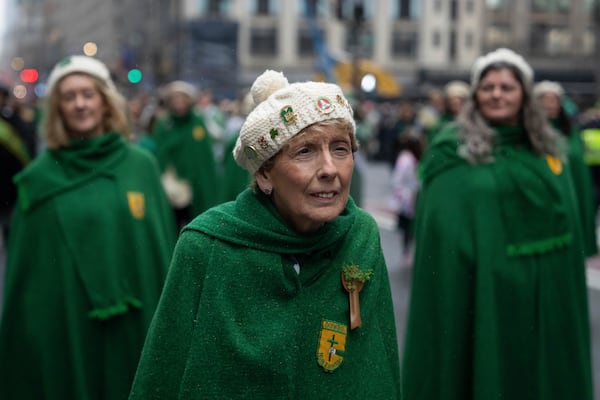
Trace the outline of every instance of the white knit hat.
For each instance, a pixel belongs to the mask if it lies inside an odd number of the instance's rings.
[[[557,82],[545,80],[538,83],[534,85],[534,95],[539,96],[545,93],[552,93],[561,98],[564,94],[564,90],[562,86]]]
[[[271,70],[267,70],[257,78],[251,88],[251,92],[256,106],[248,116],[242,127],[235,147],[233,151],[234,157],[238,164],[253,174],[258,170],[263,163],[277,153],[287,141],[309,126],[318,122],[335,119],[344,119],[353,125],[353,135],[356,129],[353,117],[353,110],[343,93],[340,87],[334,84],[318,82],[306,82],[289,84],[287,79],[282,73]]]
[[[74,55],[72,56],[68,56],[57,63],[49,75],[46,86],[46,93],[50,94],[61,79],[70,74],[75,73],[84,73],[100,80],[108,87],[112,89],[116,89],[110,75],[110,72],[104,63],[94,58],[80,55]]]
[[[531,67],[522,56],[507,48],[499,48],[478,58],[474,63],[471,70],[471,89],[475,90],[481,78],[482,72],[490,65],[498,63],[504,63],[509,64],[517,68],[520,72],[523,83],[529,93],[532,88],[534,73]]]
[[[458,80],[454,80],[447,83],[444,87],[444,93],[446,97],[461,97],[465,98],[469,96],[470,92],[469,86],[466,82]]]
[[[191,102],[195,102],[197,95],[197,91],[195,87],[191,84],[180,80],[175,81],[171,82],[164,87],[164,95],[168,98],[175,93],[179,93],[183,94],[188,97]]]

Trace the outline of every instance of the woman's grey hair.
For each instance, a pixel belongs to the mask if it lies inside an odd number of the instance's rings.
[[[460,143],[459,154],[473,164],[488,162],[493,159],[492,155],[494,148],[495,132],[479,111],[476,99],[476,84],[471,90],[471,95],[464,105],[457,119]],[[533,95],[532,88],[525,84],[519,69],[508,63],[496,63],[488,66],[480,75],[480,80],[491,70],[510,69],[519,82],[523,90],[523,101],[520,112],[520,120],[526,131],[533,150],[539,154],[550,154],[555,156],[559,155],[557,143],[558,139],[557,133],[553,130],[537,100]]]
[[[117,132],[129,140],[130,130],[130,125],[125,111],[126,107],[126,102],[122,95],[114,88],[108,86],[102,81],[96,77],[82,72],[77,72],[88,76],[95,81],[95,85],[103,99],[107,107],[107,111],[104,117],[103,124],[104,132]],[[59,82],[54,87],[48,98],[44,118],[45,136],[48,148],[53,149],[68,147],[71,140],[60,111]]]

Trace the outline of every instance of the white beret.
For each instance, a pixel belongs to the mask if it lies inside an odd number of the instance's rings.
[[[111,77],[110,72],[104,63],[92,57],[80,55],[75,55],[71,56],[68,56],[57,63],[49,75],[46,86],[46,93],[50,94],[54,89],[57,83],[66,76],[75,73],[83,73],[94,77],[98,79],[111,89],[115,89],[115,87]]]
[[[277,153],[287,141],[312,124],[333,119],[343,119],[349,122],[353,127],[353,135],[356,131],[352,108],[338,85],[319,82],[306,82],[289,84],[287,79],[282,73],[271,70],[267,70],[256,79],[251,88],[252,96],[256,105],[243,124],[233,152],[235,160],[239,165],[253,174],[258,170],[263,163]]]

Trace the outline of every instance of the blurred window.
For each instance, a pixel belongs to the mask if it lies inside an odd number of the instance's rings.
[[[251,29],[251,38],[250,43],[252,55],[275,55],[277,48],[277,32],[276,28],[255,28],[257,27]]]
[[[254,15],[273,16],[277,15],[278,11],[278,0],[254,0],[250,2],[251,6],[251,14]]]
[[[432,41],[433,46],[435,47],[439,47],[441,44],[441,37],[440,32],[436,30],[436,31],[433,32]]]
[[[412,32],[394,31],[392,39],[392,54],[395,56],[404,56],[411,57],[416,56],[417,52],[417,32]]]
[[[466,14],[471,14],[474,12],[475,6],[474,1],[472,0],[468,0],[466,1],[465,10]]]
[[[199,5],[201,14],[204,15],[225,17],[229,14],[231,6],[231,0],[200,0]]]
[[[434,11],[437,13],[441,12],[442,8],[442,1],[440,0],[435,0],[434,3]]]
[[[298,10],[298,15],[303,16],[307,16],[307,5],[310,4],[315,11],[317,17],[326,18],[324,17],[329,17],[331,13],[329,8],[329,4],[327,0],[305,0],[297,2]]]
[[[450,17],[452,21],[456,21],[458,18],[459,8],[458,1],[456,0],[451,0],[450,5]]]
[[[534,0],[532,3],[532,10],[539,12],[568,12],[571,7],[571,0]]]
[[[469,49],[471,49],[473,46],[473,32],[470,31],[465,33],[465,47]]]
[[[488,8],[493,9],[506,9],[509,5],[509,0],[486,0],[486,4]]]
[[[394,19],[417,19],[420,15],[420,0],[397,0],[395,1],[391,1],[390,5],[391,7],[390,13],[390,17]]]
[[[300,55],[305,56],[310,56],[314,55],[314,44],[313,46],[314,40],[313,35],[309,29],[300,29],[298,32],[298,51]],[[321,36],[324,34],[321,30]]]

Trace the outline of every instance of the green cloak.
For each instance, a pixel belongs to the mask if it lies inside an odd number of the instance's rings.
[[[179,179],[187,180],[191,185],[193,197],[191,206],[194,217],[212,206],[218,204],[220,195],[215,158],[214,157],[211,138],[202,118],[197,112],[193,111],[183,117],[178,117],[168,114],[157,121],[154,133],[157,158],[162,172],[169,166],[173,166]]]
[[[596,215],[594,195],[593,181],[589,167],[584,161],[584,146],[579,129],[573,127],[571,133],[566,137],[567,143],[567,153],[569,164],[569,168],[577,197],[577,201],[580,218],[582,224],[583,240],[583,245],[585,250],[585,254],[588,258],[598,253],[596,229]]]
[[[34,399],[62,400],[67,399],[127,399],[145,336],[160,294],[175,241],[173,217],[161,185],[156,164],[148,153],[125,143],[118,134],[106,134],[101,137],[74,142],[69,148],[45,152],[15,178],[19,191],[18,205],[15,212],[8,246],[3,318],[0,325],[0,398],[25,400]]]
[[[377,226],[373,219],[350,200],[345,211],[315,234],[299,236],[282,221],[266,196],[248,189],[232,202],[213,208],[194,220],[183,231],[177,244],[164,292],[146,342],[130,399],[399,399],[399,360],[391,293]],[[349,300],[341,282],[342,267],[354,263],[363,271],[373,270],[373,275],[360,293],[362,327],[349,330]],[[300,274],[293,269],[296,261],[300,264]]]
[[[569,170],[558,159],[536,155],[529,146],[524,131],[519,127],[506,127],[497,131],[494,159],[487,163],[471,165],[458,155],[460,144],[454,127],[441,133],[423,158],[422,171],[423,187],[420,195],[416,223],[416,251],[402,374],[404,399],[484,400],[497,399],[592,400],[589,323],[583,246]]]

